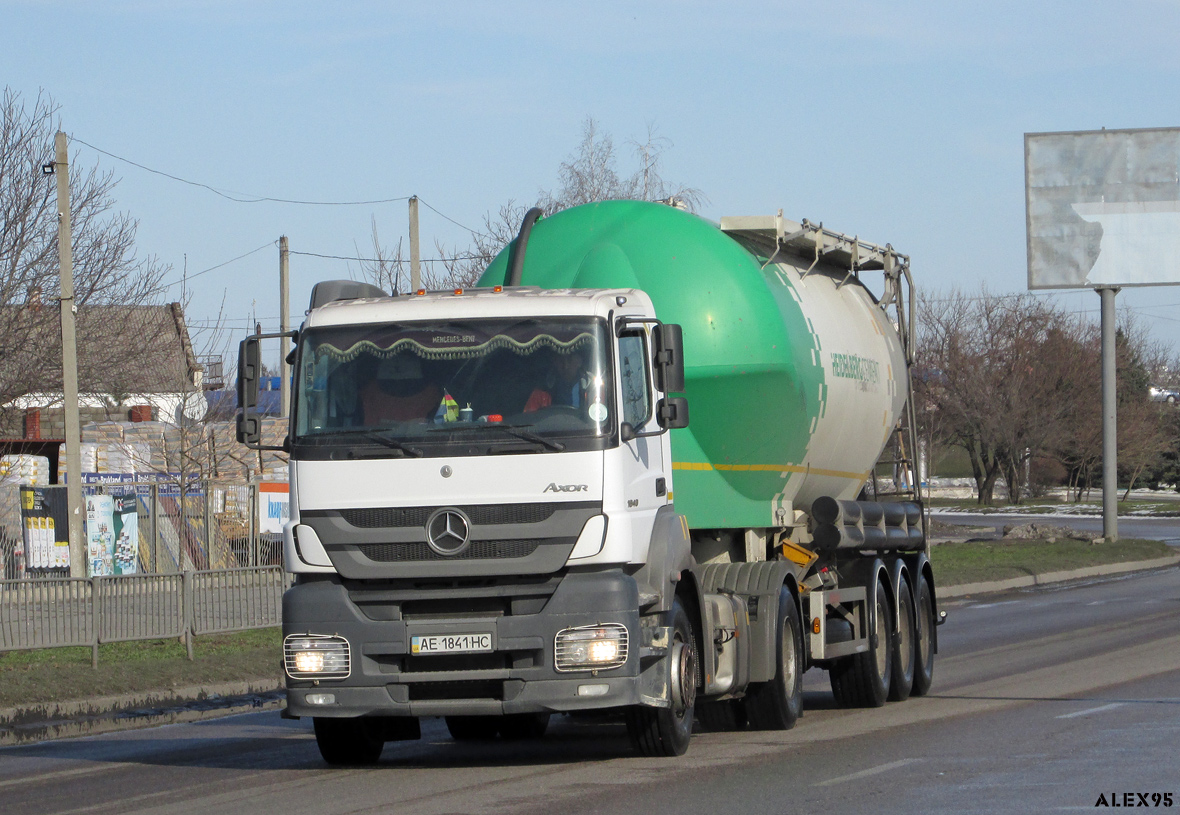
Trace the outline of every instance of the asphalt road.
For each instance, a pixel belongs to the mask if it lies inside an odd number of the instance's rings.
[[[678,813],[971,813],[1094,810],[1100,799],[1165,804],[1180,807],[1176,746],[1180,741],[1180,568],[956,601],[945,605],[951,620],[943,627],[932,695],[874,710],[836,710],[822,671],[807,674],[805,716],[793,731],[698,734],[685,758],[657,760],[632,755],[621,722],[560,718],[540,742],[455,744],[438,720],[425,721],[423,741],[388,744],[378,768],[334,771],[320,761],[307,721],[282,721],[275,712],[0,750],[0,808],[6,815],[84,813],[388,813]]]

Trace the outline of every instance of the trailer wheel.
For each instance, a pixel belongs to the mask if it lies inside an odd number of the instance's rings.
[[[915,635],[915,618],[914,601],[907,578],[902,574],[899,579],[897,602],[899,630],[894,640],[893,667],[889,697],[889,701],[905,701],[910,695],[914,683],[916,658]]]
[[[867,651],[837,660],[830,670],[830,678],[833,694],[840,705],[848,707],[879,707],[884,705],[889,695],[892,672],[891,622],[892,610],[885,584],[878,578],[873,619],[873,631],[869,637],[869,647]]]
[[[693,724],[697,679],[697,661],[691,624],[680,600],[675,599],[671,611],[673,634],[669,657],[671,661],[670,682],[671,705],[667,708],[656,708],[636,705],[626,710],[627,729],[634,748],[643,755],[668,757],[683,755],[688,749]]]
[[[697,719],[705,730],[713,732],[728,732],[742,729],[748,722],[747,713],[744,700],[724,700],[699,703],[696,707],[696,713]]]
[[[384,746],[381,722],[370,717],[344,718],[313,717],[313,724],[316,741],[322,757],[328,764],[348,766],[373,765],[378,761]]]
[[[913,696],[925,696],[932,685],[934,669],[934,630],[935,622],[933,597],[928,580],[923,575],[919,579],[915,605],[915,666],[912,692]]]
[[[499,732],[504,739],[511,740],[524,740],[541,738],[546,732],[550,719],[550,713],[527,713],[523,714],[510,714],[502,717],[499,724]]]
[[[502,717],[496,716],[446,716],[445,719],[448,730],[455,741],[485,741],[495,738],[499,730]]]
[[[769,681],[751,686],[746,698],[746,708],[751,727],[760,730],[787,730],[794,726],[802,711],[802,672],[801,627],[799,612],[791,591],[784,586],[780,591],[777,622],[776,675]]]

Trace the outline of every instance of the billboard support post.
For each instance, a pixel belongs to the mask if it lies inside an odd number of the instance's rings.
[[[1101,299],[1101,349],[1102,441],[1103,458],[1102,473],[1103,501],[1103,536],[1108,543],[1118,540],[1117,517],[1117,420],[1116,323],[1115,296],[1119,290],[1110,286],[1096,289]]]

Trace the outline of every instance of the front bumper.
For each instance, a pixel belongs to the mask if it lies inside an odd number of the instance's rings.
[[[649,626],[641,630],[636,582],[618,568],[570,573],[546,580],[490,580],[471,586],[399,582],[367,583],[332,577],[301,582],[284,595],[283,634],[326,634],[346,637],[351,647],[351,675],[341,680],[287,679],[288,715],[329,717],[477,715],[554,712],[660,703],[663,649],[650,647],[661,635]],[[627,627],[630,645],[625,664],[614,669],[559,672],[554,667],[554,638],[561,629],[615,622]],[[489,653],[425,656],[410,654],[410,638],[414,635],[491,633],[493,651]],[[330,693],[330,704],[309,704],[308,695],[321,700]]]

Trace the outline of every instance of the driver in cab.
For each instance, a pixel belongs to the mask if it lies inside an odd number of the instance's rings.
[[[424,421],[433,416],[443,395],[438,386],[424,378],[421,362],[417,357],[410,355],[400,355],[377,361],[374,374],[359,391],[365,423],[369,427],[384,426],[397,421]]]

